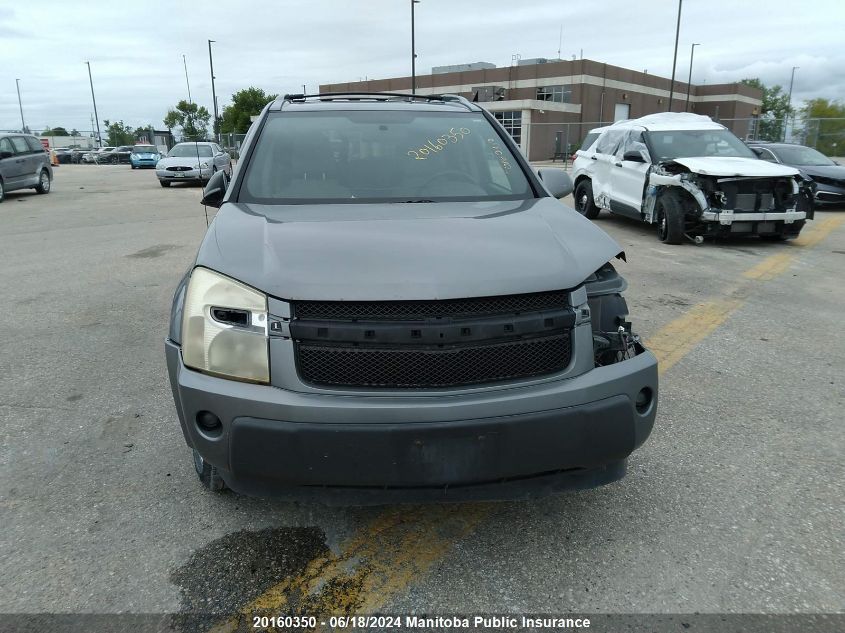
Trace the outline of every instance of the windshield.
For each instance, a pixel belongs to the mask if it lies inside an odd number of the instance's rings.
[[[802,146],[795,146],[793,147],[785,147],[771,148],[771,152],[775,153],[782,162],[788,165],[807,166],[831,166],[836,164],[820,152],[814,149]]]
[[[198,144],[191,143],[175,145],[169,152],[167,156],[170,157],[192,157],[196,158],[198,154],[201,157],[208,157],[212,156],[211,146]]]
[[[132,148],[133,153],[139,154],[152,153],[157,153],[158,150],[153,146],[149,145],[139,145]]]
[[[652,156],[655,162],[677,158],[694,157],[739,157],[756,159],[757,157],[744,143],[728,130],[722,129],[709,129],[705,130],[689,130],[651,131],[647,133]]]
[[[525,175],[498,133],[481,113],[470,113],[369,110],[286,113],[271,115],[266,122],[249,163],[239,199],[245,201],[272,203],[337,202],[423,202],[526,199],[534,195]]]

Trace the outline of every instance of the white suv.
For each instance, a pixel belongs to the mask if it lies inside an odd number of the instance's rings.
[[[590,131],[574,162],[575,208],[588,218],[594,219],[602,209],[657,225],[658,236],[664,243],[679,244],[686,238],[699,243],[706,237],[734,235],[755,235],[775,239],[797,237],[807,218],[812,219],[812,191],[796,169],[763,161],[725,127],[704,116],[685,113],[662,113],[617,123]]]

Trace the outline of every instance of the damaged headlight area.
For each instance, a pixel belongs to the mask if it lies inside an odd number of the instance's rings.
[[[621,277],[609,261],[585,281],[585,286],[592,330],[595,366],[604,366],[624,361],[645,351],[638,335],[632,332],[632,325],[628,318],[628,306],[622,294],[627,288],[627,282]]]
[[[187,367],[224,378],[265,384],[269,383],[269,361],[267,320],[267,299],[264,294],[235,280],[205,268],[197,267],[192,272],[185,296],[182,326],[182,348],[183,362]]]

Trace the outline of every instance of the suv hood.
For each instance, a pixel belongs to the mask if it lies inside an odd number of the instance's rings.
[[[302,205],[280,206],[226,203],[221,208],[201,244],[196,263],[226,274],[277,298],[297,300],[387,300],[442,299],[513,294],[573,288],[623,250],[618,244],[590,221],[557,200],[549,197],[522,201]]]
[[[798,174],[798,169],[754,158],[728,157],[690,157],[688,158],[677,158],[666,162],[673,162],[685,166],[693,172],[703,175],[737,177],[775,177],[794,176]]]

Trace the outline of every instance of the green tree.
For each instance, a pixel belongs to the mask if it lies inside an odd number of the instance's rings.
[[[206,139],[208,127],[211,116],[207,109],[203,106],[199,106],[195,103],[191,103],[182,99],[177,104],[175,108],[169,110],[163,121],[169,131],[176,127],[181,128],[182,136],[182,140],[189,140],[200,141]]]
[[[763,93],[758,126],[756,137],[762,140],[781,141],[785,130],[784,126],[788,117],[795,112],[789,103],[789,94],[783,93],[781,85],[767,86],[758,78],[745,78],[740,83],[760,89]]]
[[[810,145],[829,156],[845,156],[845,101],[833,101],[822,98],[816,98],[806,102],[801,109],[801,117],[803,124],[804,140],[805,144]]]
[[[223,109],[220,128],[221,133],[246,133],[251,123],[250,117],[259,114],[266,104],[276,99],[278,95],[267,95],[262,88],[249,87],[232,94],[232,103]]]
[[[69,136],[68,131],[64,127],[58,126],[60,127],[51,128],[48,125],[43,131],[41,135],[44,136]]]
[[[75,128],[74,128],[70,131],[69,135],[75,137],[80,135],[79,131]]]
[[[107,142],[109,146],[129,145],[134,144],[135,138],[134,133],[131,127],[127,125],[121,120],[113,123],[108,120],[103,120],[106,127]]]

